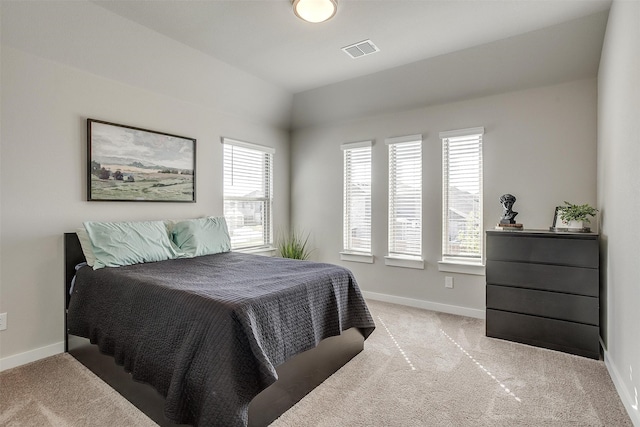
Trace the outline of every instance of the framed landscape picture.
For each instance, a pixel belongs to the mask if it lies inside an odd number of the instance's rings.
[[[195,202],[195,166],[196,140],[190,138],[122,125],[87,118],[88,164],[87,201],[144,201],[167,202]]]

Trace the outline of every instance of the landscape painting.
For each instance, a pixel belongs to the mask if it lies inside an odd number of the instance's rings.
[[[189,138],[96,120],[87,119],[88,156],[88,201],[145,201],[168,202],[195,202],[195,139]]]

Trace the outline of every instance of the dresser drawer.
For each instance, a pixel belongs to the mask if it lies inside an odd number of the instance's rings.
[[[504,339],[579,355],[598,359],[600,355],[599,344],[599,328],[596,326],[522,314],[506,312],[498,310],[486,309],[486,336]]]
[[[490,233],[487,238],[487,260],[515,261],[531,263],[541,263],[580,267],[599,268],[599,249],[597,236],[572,236],[565,238],[554,238],[553,235],[535,236],[518,235],[516,232]]]
[[[488,308],[539,316],[594,325],[599,325],[599,298],[592,297],[511,287],[491,285],[487,285],[486,294],[486,304]]]
[[[487,260],[486,265],[486,284],[493,284],[553,291],[595,297],[599,297],[599,270],[597,269],[561,266],[544,264],[531,264],[519,262],[514,262]]]

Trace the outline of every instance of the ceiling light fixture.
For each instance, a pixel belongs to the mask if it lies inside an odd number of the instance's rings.
[[[337,0],[292,0],[294,14],[305,21],[313,23],[320,23],[326,21],[334,16],[337,10]]]

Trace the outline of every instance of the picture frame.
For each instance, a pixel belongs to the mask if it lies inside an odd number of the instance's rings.
[[[555,207],[555,210],[552,224],[551,229],[554,229],[558,228],[558,223],[560,220],[559,213],[560,207],[556,206],[558,207]]]
[[[196,139],[130,126],[93,119],[87,119],[87,201],[178,202],[196,203]]]

